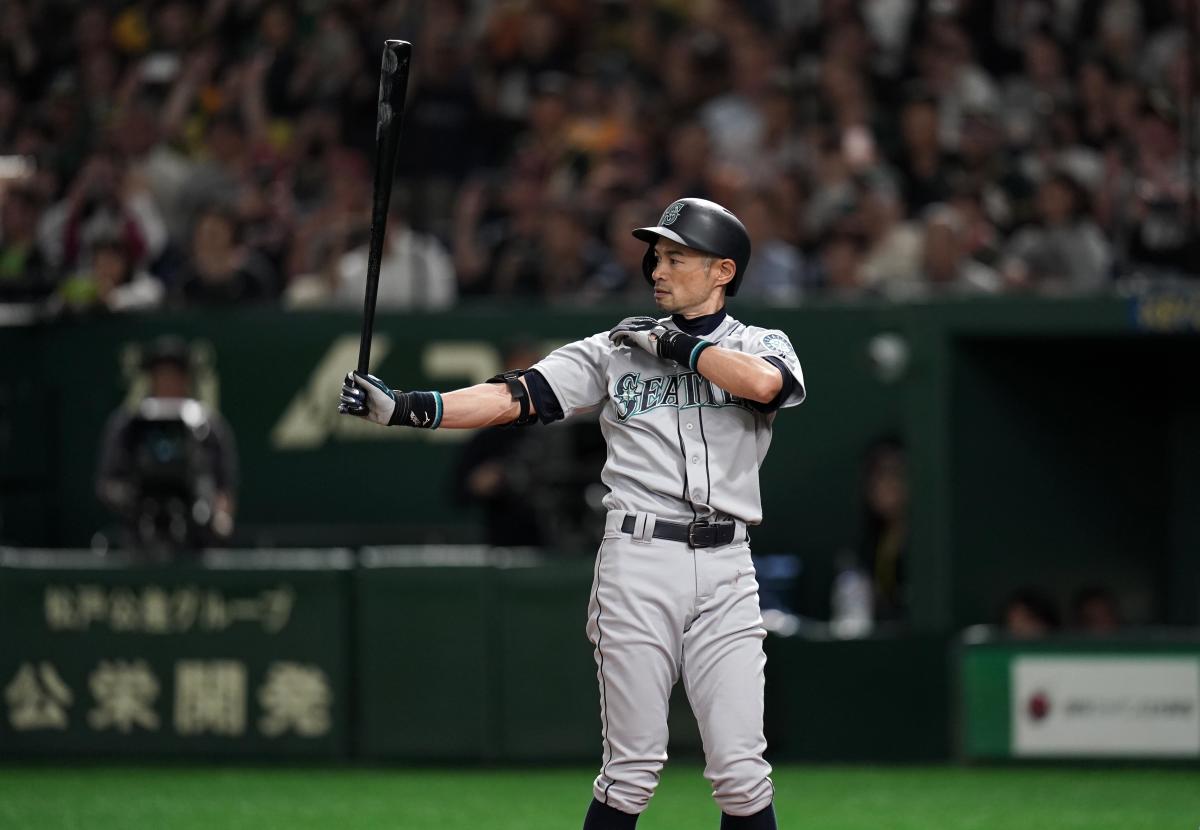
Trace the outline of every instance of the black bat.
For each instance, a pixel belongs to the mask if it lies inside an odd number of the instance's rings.
[[[366,375],[368,371],[380,270],[389,206],[393,185],[397,150],[400,139],[411,60],[412,44],[406,41],[390,39],[384,43],[378,98],[372,215],[362,328],[357,369],[359,374]]]

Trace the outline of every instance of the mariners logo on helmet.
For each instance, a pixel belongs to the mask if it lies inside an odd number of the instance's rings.
[[[710,256],[732,259],[736,266],[734,279],[727,285],[726,296],[734,296],[747,268],[751,247],[749,237],[744,226],[729,210],[716,203],[700,198],[689,197],[674,201],[663,213],[658,226],[633,229],[633,235],[649,245],[642,264],[643,274],[648,283],[653,283],[653,274],[657,261],[655,245],[661,237],[683,245]]]

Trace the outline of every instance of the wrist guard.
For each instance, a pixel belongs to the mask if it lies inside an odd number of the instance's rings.
[[[703,350],[715,344],[708,341],[673,329],[669,329],[658,337],[657,349],[659,357],[670,359],[696,372],[696,364]]]
[[[441,395],[436,392],[408,392],[396,394],[396,406],[389,421],[389,425],[400,425],[418,428],[437,429],[442,420],[443,408]]]

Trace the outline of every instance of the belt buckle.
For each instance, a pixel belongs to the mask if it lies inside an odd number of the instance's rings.
[[[693,548],[699,548],[710,547],[712,544],[712,538],[709,534],[707,538],[698,543],[696,539],[696,529],[708,530],[713,526],[706,520],[692,521],[687,526],[688,530],[687,533],[688,545]]]

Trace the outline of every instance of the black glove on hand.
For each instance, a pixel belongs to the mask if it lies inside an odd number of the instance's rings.
[[[395,392],[374,375],[361,375],[354,371],[347,373],[342,387],[338,408],[339,413],[365,418],[382,425],[401,425],[433,429],[440,425],[442,417],[442,403],[440,394],[433,392]]]
[[[675,329],[670,329],[654,318],[643,316],[627,318],[610,330],[609,337],[613,343],[636,345],[651,354],[661,358],[670,359],[695,371],[697,362],[702,351],[713,344],[709,341],[698,338]]]

